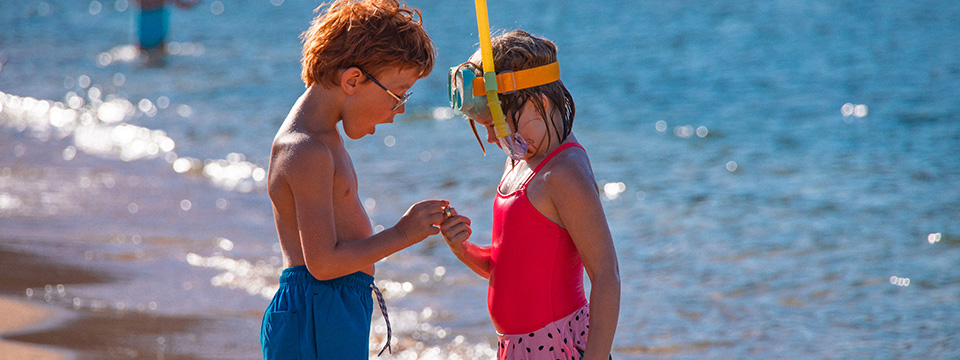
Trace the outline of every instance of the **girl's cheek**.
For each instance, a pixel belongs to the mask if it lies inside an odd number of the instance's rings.
[[[531,142],[538,147],[542,144],[539,144],[545,140],[547,131],[545,122],[539,118],[531,119],[521,122],[519,125],[520,128],[518,132],[525,140]]]

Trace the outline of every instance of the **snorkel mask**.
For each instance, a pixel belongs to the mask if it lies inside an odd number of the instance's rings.
[[[482,119],[491,118],[499,144],[509,158],[516,161],[522,160],[526,155],[527,149],[530,144],[518,134],[511,131],[505,120],[498,94],[506,94],[519,90],[551,83],[560,79],[559,66],[557,62],[534,68],[517,71],[505,71],[499,74],[495,72],[491,41],[485,0],[475,0],[480,46],[483,66],[482,77],[477,68],[467,63],[451,68],[448,74],[448,93],[451,106],[457,113],[466,115],[473,131],[485,154],[485,149],[477,131],[473,119]]]

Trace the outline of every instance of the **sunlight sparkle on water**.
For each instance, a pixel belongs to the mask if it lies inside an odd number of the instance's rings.
[[[190,116],[192,114],[192,110],[190,106],[186,105],[181,105],[177,107],[177,114],[180,116],[185,118]]]
[[[77,79],[77,84],[80,88],[84,88],[84,89],[88,88],[91,84],[91,80],[89,76],[87,75],[80,75]]]
[[[660,120],[655,123],[656,132],[661,133],[661,134],[666,132],[668,125],[665,120]]]
[[[73,92],[69,92],[67,96],[67,102],[68,106],[72,109],[79,109],[84,106],[85,102],[83,98],[77,95]]]
[[[187,253],[186,262],[192,266],[210,268],[221,270],[221,273],[211,278],[210,284],[214,286],[245,290],[249,295],[259,295],[266,299],[271,299],[277,290],[278,285],[267,285],[265,278],[276,279],[279,275],[280,269],[261,260],[254,264],[244,260],[238,260],[220,255],[206,257],[193,253]]]
[[[62,158],[66,161],[69,161],[74,159],[77,153],[77,149],[73,146],[68,146],[63,150],[62,154]]]
[[[728,161],[726,164],[726,169],[730,172],[735,172],[738,168],[738,164],[734,161]]]
[[[218,246],[222,249],[226,251],[231,251],[234,247],[234,243],[228,239],[224,238],[218,238],[217,241]]]
[[[681,138],[690,138],[694,135],[695,131],[693,127],[689,125],[686,125],[682,126],[678,126],[674,128],[674,135]]]
[[[432,111],[432,115],[435,120],[441,121],[451,119],[455,114],[452,108],[448,107],[435,107]]]
[[[942,234],[938,232],[939,233],[932,233],[928,235],[927,239],[930,245],[931,244],[939,243],[942,237]]]
[[[908,278],[903,278],[895,276],[891,276],[889,280],[891,284],[898,286],[904,287],[908,287],[910,284],[910,279]]]
[[[127,114],[128,109],[132,108],[132,104],[122,99],[118,99],[114,101],[106,102],[100,105],[97,111],[97,118],[106,123],[114,123],[123,121]]]
[[[433,276],[434,280],[438,281],[441,280],[446,273],[446,268],[442,266],[438,266],[434,268],[434,272]]]
[[[224,4],[220,1],[214,1],[210,6],[210,10],[213,15],[220,15],[224,12],[225,8]]]
[[[95,0],[90,3],[89,8],[89,13],[92,15],[96,15],[100,13],[102,9],[102,4],[98,1]]]
[[[114,85],[119,87],[124,85],[126,81],[126,76],[122,73],[115,73],[113,77],[113,81]]]
[[[172,166],[174,171],[178,173],[185,173],[189,171],[193,168],[193,160],[200,161],[198,160],[184,157],[180,157],[174,161]]]
[[[709,133],[709,131],[707,127],[703,126],[699,126],[696,130],[696,133],[698,137],[702,138],[706,137]]]
[[[858,118],[863,118],[867,116],[869,112],[867,105],[863,104],[859,104],[845,103],[841,108],[841,113],[844,117],[844,121],[848,123],[852,123],[851,116]]]
[[[228,190],[233,190],[243,192],[249,192],[259,188],[265,187],[266,170],[252,163],[245,161],[245,157],[241,154],[235,153],[228,154],[228,159],[214,160],[209,160],[205,162],[202,173],[207,177],[216,185]]]
[[[608,182],[603,187],[603,192],[606,198],[610,200],[617,199],[621,193],[623,193],[626,189],[626,185],[622,182]]]
[[[0,210],[14,210],[20,208],[23,204],[22,200],[18,197],[5,193],[0,193]]]
[[[149,117],[152,117],[156,115],[158,110],[154,105],[153,102],[148,99],[141,99],[138,105],[138,109]]]

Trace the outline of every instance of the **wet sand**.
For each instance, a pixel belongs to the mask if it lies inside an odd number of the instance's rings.
[[[75,309],[53,300],[50,304],[37,294],[27,298],[25,288],[42,288],[47,284],[85,284],[110,282],[113,278],[98,271],[60,264],[54,259],[23,252],[0,248],[0,300],[0,313],[13,315],[0,322],[0,358],[28,359],[127,359],[131,358],[194,359],[216,357],[216,353],[203,350],[204,340],[232,331],[226,321],[192,317],[165,316],[133,311]],[[0,238],[0,244],[10,242]]]
[[[170,201],[176,208],[155,206],[169,198],[170,187],[182,186],[184,179],[170,180],[171,173],[155,175],[159,180],[143,176],[141,167],[148,162],[133,163],[119,162],[79,154],[69,162],[63,159],[62,150],[71,144],[69,140],[55,139],[40,142],[23,133],[0,130],[0,168],[9,171],[0,179],[0,194],[22,200],[22,206],[0,215],[0,300],[0,343],[0,359],[116,359],[151,358],[162,359],[259,359],[258,320],[262,313],[226,308],[215,313],[188,310],[171,315],[171,308],[197,300],[181,286],[185,281],[198,287],[208,281],[206,269],[194,268],[179,260],[179,251],[199,251],[206,248],[177,237],[177,227],[202,232],[204,228],[181,216],[178,202]],[[84,177],[96,179],[97,173],[119,181],[112,188],[80,187],[74,185]],[[143,235],[143,243],[115,242],[116,234]],[[132,217],[126,205],[134,201],[141,203],[140,219]],[[44,201],[54,199],[59,208],[55,213],[44,212]],[[165,268],[157,262],[183,264],[175,269]],[[157,311],[155,306],[142,306],[155,300],[166,312]],[[134,190],[126,180],[142,179]],[[150,231],[157,228],[174,230],[160,234]],[[14,321],[5,314],[23,314]]]
[[[64,351],[49,348],[36,344],[29,344],[7,340],[2,337],[7,334],[14,334],[38,327],[53,320],[54,311],[50,308],[39,306],[9,297],[0,297],[0,314],[4,314],[0,324],[0,357],[15,359],[35,359],[52,360],[69,359],[71,354]]]

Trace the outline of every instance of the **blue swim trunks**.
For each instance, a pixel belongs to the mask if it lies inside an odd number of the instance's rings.
[[[376,290],[371,275],[359,272],[331,280],[321,281],[313,277],[304,265],[284,269],[281,275],[279,288],[263,316],[261,332],[261,343],[264,359],[369,359],[369,336],[373,304],[371,289]]]

